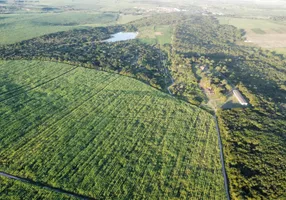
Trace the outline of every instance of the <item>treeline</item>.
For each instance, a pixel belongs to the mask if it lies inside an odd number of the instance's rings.
[[[193,70],[192,65],[191,59],[187,58],[180,54],[176,53],[172,51],[172,46],[170,45],[166,45],[162,48],[167,52],[168,58],[168,64],[172,78],[173,83],[170,87],[170,92],[171,90],[172,94],[190,103],[195,105],[199,105],[205,100],[205,96],[201,89],[200,88],[198,82],[198,77],[196,77],[196,75]]]
[[[242,39],[243,32],[239,30],[232,26],[226,25],[220,25],[215,18],[207,17],[196,16],[184,21],[177,26],[175,30],[175,40],[174,47],[178,52],[190,55],[207,54],[218,54],[229,53],[231,45],[238,41]]]
[[[286,195],[285,191],[286,185],[286,173],[285,175],[286,165],[285,131],[286,129],[285,116],[279,116],[283,113],[277,113],[271,116],[267,113],[263,113],[258,110],[248,108],[246,109],[237,109],[220,111],[219,114],[221,133],[223,138],[225,158],[227,166],[227,172],[230,183],[230,188],[232,199],[285,199]]]

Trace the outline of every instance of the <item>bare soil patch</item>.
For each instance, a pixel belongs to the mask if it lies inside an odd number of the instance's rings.
[[[247,39],[253,43],[265,48],[281,48],[286,47],[286,34],[266,34],[262,35],[256,34],[248,34],[247,37]]]
[[[160,36],[164,34],[161,32],[155,32],[156,37],[157,36]]]

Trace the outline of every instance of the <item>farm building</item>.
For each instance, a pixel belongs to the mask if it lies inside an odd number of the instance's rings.
[[[233,90],[233,92],[235,96],[240,103],[242,105],[248,106],[247,105],[249,104],[247,102],[238,90]]]

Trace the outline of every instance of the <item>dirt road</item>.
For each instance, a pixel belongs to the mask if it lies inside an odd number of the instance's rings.
[[[217,119],[216,115],[214,115],[215,122],[216,124],[216,128],[218,135],[219,144],[220,152],[220,156],[222,167],[222,171],[224,178],[224,184],[226,192],[227,200],[230,200],[230,197],[228,185],[228,181],[227,174],[225,169],[225,165],[223,151],[223,146],[222,144],[220,132]]]

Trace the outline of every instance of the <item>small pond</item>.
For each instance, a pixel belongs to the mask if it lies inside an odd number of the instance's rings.
[[[136,38],[138,34],[138,32],[118,32],[120,33],[113,34],[112,33],[111,38],[108,39],[103,41],[104,42],[115,42],[122,41],[131,40]]]

